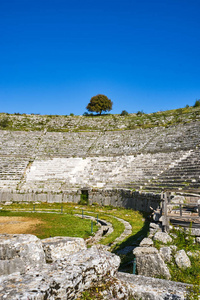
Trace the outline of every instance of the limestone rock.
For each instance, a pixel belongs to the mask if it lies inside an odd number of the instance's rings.
[[[177,246],[175,245],[170,245],[169,247],[171,248],[172,252],[176,252],[177,248]]]
[[[190,260],[184,250],[182,250],[178,251],[175,255],[175,261],[177,265],[179,268],[183,268],[183,269],[187,268],[191,266],[191,264]]]
[[[165,262],[171,262],[172,256],[172,249],[169,247],[161,247],[160,250],[160,254],[162,258]]]
[[[158,230],[160,230],[160,228],[159,224],[154,223],[150,223],[150,228]]]
[[[133,250],[133,254],[136,256],[150,254],[157,254],[158,252],[158,250],[154,247],[137,247]]]
[[[187,254],[188,256],[195,257],[200,257],[200,251],[197,250],[193,252],[192,251],[188,251]]]
[[[188,290],[188,285],[183,283],[171,281],[156,278],[141,276],[143,275],[134,275],[126,273],[117,272],[116,276],[121,282],[125,287],[126,285],[129,292],[129,297],[122,299],[126,299],[145,300],[182,300],[186,299],[185,296]],[[108,300],[115,298],[114,297]]]
[[[144,238],[140,243],[139,246],[142,247],[148,247],[153,245],[153,243],[152,239],[148,238]]]
[[[177,238],[177,235],[173,233],[170,233],[170,236],[175,239]]]
[[[185,228],[185,230],[187,233],[192,235],[193,236],[200,237],[200,228],[194,228],[188,229],[190,228]]]
[[[10,274],[17,271],[24,272],[31,267],[37,268],[42,266],[45,262],[45,258],[44,253],[42,246],[41,240],[39,240],[36,236],[32,235],[19,234],[11,235],[4,234],[0,236],[0,275]]]
[[[112,253],[98,249],[98,248],[94,246],[89,249],[83,250],[69,256],[68,259],[59,260],[55,263],[51,264],[44,264],[40,270],[36,271],[32,269],[27,271],[23,276],[18,273],[14,273],[8,276],[2,276],[0,279],[1,286],[0,287],[0,295],[5,295],[4,299],[10,300],[27,299],[66,299],[71,300],[76,299],[79,293],[89,288],[94,282],[98,286],[98,281],[102,281],[107,275],[113,276],[118,268],[120,263],[120,258]]]
[[[155,233],[159,231],[160,233],[162,231],[160,225],[155,223],[150,223],[149,231],[150,233],[151,238]]]
[[[172,242],[172,239],[167,233],[163,232],[156,232],[156,233],[153,238],[153,239],[161,242],[165,244],[169,243],[167,242]]]
[[[158,222],[161,216],[161,212],[159,211],[154,211],[153,216],[153,220],[156,222]]]
[[[157,249],[153,247],[138,247],[134,249],[133,253],[136,257],[136,261],[137,269],[138,274],[146,276],[153,277],[161,276],[167,279],[170,279],[170,274],[166,264],[159,254]]]
[[[67,256],[75,253],[81,250],[85,250],[87,248],[84,239],[80,238],[68,237],[54,237],[50,238],[44,239],[42,241],[43,247],[45,254],[47,263],[48,262],[52,262],[57,260],[66,258]]]
[[[200,237],[196,237],[196,242],[199,243],[200,243]]]
[[[185,199],[185,197],[180,195],[174,195],[171,201],[171,203],[177,204],[182,203],[184,203]]]

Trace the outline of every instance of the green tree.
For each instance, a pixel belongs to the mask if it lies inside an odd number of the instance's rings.
[[[112,110],[112,108],[113,102],[106,96],[101,94],[97,94],[99,95],[94,96],[91,98],[89,103],[86,108],[88,111],[93,112],[100,113],[101,116],[102,111],[108,111]]]
[[[123,110],[120,115],[123,116],[127,116],[128,114],[129,113],[125,110]]]
[[[197,99],[193,107],[199,107],[200,105],[200,98],[198,101]]]

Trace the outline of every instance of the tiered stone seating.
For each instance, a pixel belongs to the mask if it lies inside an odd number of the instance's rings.
[[[150,142],[146,144],[146,146],[143,150],[143,151],[148,152],[169,152],[179,150],[185,150],[194,149],[195,147],[196,146],[200,144],[200,122],[192,122],[192,123],[176,125],[177,126],[172,126],[167,128],[163,127],[159,127],[157,133],[154,137]]]
[[[85,157],[92,146],[92,145],[96,143],[96,141],[101,134],[102,133],[96,132],[88,132],[84,133],[78,132],[72,133],[68,132],[64,133],[58,132],[46,132],[48,133],[44,134],[41,140],[40,145],[38,149],[37,156],[45,158],[46,157]]]
[[[21,180],[30,160],[30,157],[34,157],[35,150],[37,152],[37,146],[40,138],[42,134],[41,132],[34,132],[2,131],[1,129],[0,134],[0,188],[12,188],[16,189]]]
[[[122,187],[132,183],[133,187],[135,183],[142,185],[146,181],[156,176],[163,170],[169,167],[169,165],[185,153],[183,150],[178,152],[166,153],[146,154],[123,156],[107,156],[78,158],[55,158],[43,160],[37,159],[33,163],[26,175],[25,182],[22,188],[27,190],[34,189],[42,189],[46,190],[53,189],[60,189],[60,190],[77,187],[78,188],[85,186],[96,187]]]
[[[0,156],[4,155],[8,156],[10,155],[14,156],[29,157],[34,157],[34,155],[37,150],[37,146],[43,133],[41,132],[34,132],[14,131],[4,131],[0,130]]]
[[[5,157],[0,157],[0,188],[6,187],[7,188],[16,188],[22,178],[27,166],[29,162],[29,159],[25,158],[21,158],[12,156],[3,156]]]
[[[106,132],[100,136],[96,143],[93,146],[90,150],[88,154],[91,155],[101,155],[105,156],[116,155],[129,155],[136,154],[141,151],[142,151],[143,147],[153,138],[156,132],[156,131],[155,127],[154,129],[148,129],[144,130],[138,129],[131,131]]]
[[[199,184],[199,150],[195,148],[200,144],[200,122],[194,122],[165,128],[166,127],[160,127],[149,129],[140,129],[125,131],[81,132],[34,132],[0,131],[0,187],[8,187],[19,188],[25,190],[54,190],[59,191],[70,188],[80,188],[85,186],[98,187],[124,187],[152,189],[160,189],[163,187],[186,187],[192,189],[198,188]]]
[[[167,170],[163,172],[157,177],[146,187],[150,190],[170,189],[171,190],[181,190],[189,191],[193,190],[193,192],[200,192],[200,148],[196,148],[198,149],[191,150],[187,156],[176,163]]]

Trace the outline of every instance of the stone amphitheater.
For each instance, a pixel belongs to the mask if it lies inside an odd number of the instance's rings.
[[[71,121],[63,125],[69,131],[65,132],[56,127],[56,122],[51,120],[55,126],[56,132],[49,132],[47,127],[43,126],[41,131],[0,130],[0,188],[5,200],[6,194],[38,194],[59,193],[71,195],[79,195],[82,188],[95,189],[127,189],[158,193],[164,189],[200,194],[200,164],[199,160],[200,154],[200,123],[198,110],[192,120],[188,118],[181,123],[176,123],[171,126],[159,126],[145,129],[137,128],[133,130],[119,130],[119,127],[127,129],[127,121],[122,124],[122,118],[112,123],[114,130],[108,131],[108,121],[114,118],[104,118],[71,117]],[[45,123],[41,116],[29,116],[29,123],[34,123],[35,118],[39,124]],[[13,119],[23,123],[23,116],[10,115]],[[80,131],[85,125],[87,121],[90,131]],[[98,125],[101,119],[100,127],[94,127],[94,122]],[[62,118],[58,121],[62,124]],[[71,199],[69,195],[66,201]],[[102,131],[103,126],[107,129]]]
[[[71,117],[0,114],[0,192],[0,202],[12,201],[79,202],[82,194],[87,194],[90,203],[96,202],[100,204],[130,207],[142,211],[148,211],[152,208],[156,209],[161,199],[160,192],[166,190],[192,198],[198,199],[200,194],[200,108],[192,109],[186,114],[179,110],[170,114],[158,116],[154,114],[140,117],[132,116],[125,118],[119,116],[85,117],[81,116]],[[109,273],[108,281],[110,285],[102,299],[146,299],[158,300],[177,299],[187,299],[187,285],[170,281],[121,273],[117,271],[120,262],[119,257],[98,247],[87,249],[83,240],[68,238],[52,238],[41,241],[34,236],[12,235],[0,235],[0,283],[0,299],[79,299],[79,293],[104,280]],[[64,247],[74,250],[64,257],[63,252]],[[49,254],[57,256],[49,263]],[[46,247],[50,252],[46,254]],[[74,249],[73,243],[77,244]]]

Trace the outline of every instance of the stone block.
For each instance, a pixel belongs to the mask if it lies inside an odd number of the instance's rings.
[[[169,243],[167,242],[172,242],[172,238],[169,236],[170,235],[164,232],[156,232],[153,238],[153,240],[161,242],[165,244]]]
[[[161,247],[159,252],[161,256],[164,261],[169,263],[170,261],[171,263],[172,257],[172,249],[169,247]]]
[[[140,275],[152,277],[156,277],[161,276],[169,280],[171,276],[167,267],[167,266],[164,261],[161,257],[156,248],[152,247],[138,247],[134,249],[133,253],[136,257],[137,273]]]
[[[148,247],[153,246],[153,242],[152,239],[148,238],[144,238],[140,243],[139,246],[142,247]]]
[[[42,241],[43,248],[45,253],[46,261],[48,262],[52,262],[60,259],[64,259],[68,256],[75,253],[80,251],[81,250],[87,249],[85,241],[81,238],[65,237],[54,237],[50,238],[44,239]]]
[[[22,272],[26,269],[32,267],[36,267],[34,268],[41,267],[45,262],[45,257],[41,241],[36,236],[32,235],[26,235],[22,234],[10,235],[0,235],[0,271],[1,271],[0,275],[5,275],[18,271]]]
[[[181,268],[185,269],[191,266],[191,263],[189,258],[185,252],[184,250],[179,250],[181,251],[177,251],[177,253],[175,255],[175,261],[178,267]]]

